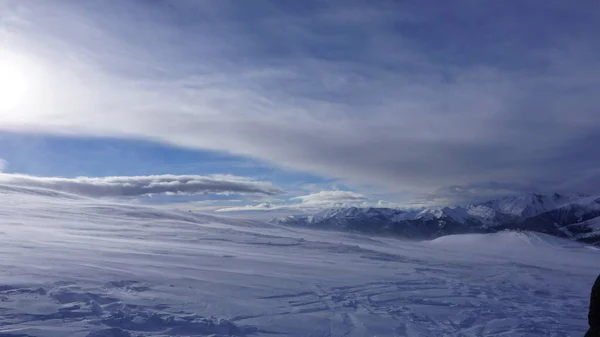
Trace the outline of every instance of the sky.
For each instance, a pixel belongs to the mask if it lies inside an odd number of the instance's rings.
[[[191,209],[229,211],[312,210],[339,204],[404,207],[475,202],[508,195],[536,192],[561,192],[600,193],[600,57],[600,7],[596,1],[399,1],[335,0],[327,1],[127,0],[83,1],[3,0],[0,9],[0,183],[52,189],[94,198],[124,198],[137,202],[175,205]]]

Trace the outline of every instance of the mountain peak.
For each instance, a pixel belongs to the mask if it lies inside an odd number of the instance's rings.
[[[482,204],[491,208],[500,213],[520,218],[531,217],[547,211],[567,205],[582,198],[582,195],[573,193],[565,194],[553,193],[555,194],[548,194],[532,193],[523,195],[506,197],[486,202]]]
[[[374,207],[363,208],[354,206],[340,207],[324,210],[312,216],[295,216],[272,220],[283,225],[297,225],[367,232],[385,232],[415,238],[429,238],[452,234],[478,232],[491,232],[507,229],[522,229],[538,231],[559,236],[583,237],[574,234],[573,230],[586,234],[588,240],[595,240],[596,234],[591,234],[592,238],[586,233],[596,233],[598,229],[590,229],[585,220],[600,216],[600,198],[590,197],[573,193],[557,193],[549,194],[531,193],[518,196],[512,196],[464,206],[439,206],[410,211],[397,209]],[[583,223],[569,229],[568,224]]]

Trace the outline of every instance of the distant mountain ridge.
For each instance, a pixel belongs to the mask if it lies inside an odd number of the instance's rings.
[[[313,215],[290,216],[271,220],[272,223],[289,226],[303,226],[321,229],[329,229],[397,236],[415,239],[432,239],[446,235],[472,233],[489,233],[507,230],[522,230],[539,232],[600,246],[600,198],[578,194],[541,194],[533,193],[519,196],[501,198],[481,203],[462,206],[433,207],[410,211],[390,208],[379,208],[341,207],[324,210]]]

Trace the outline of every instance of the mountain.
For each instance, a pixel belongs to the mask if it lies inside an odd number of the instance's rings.
[[[339,230],[406,237],[413,239],[432,239],[447,235],[473,233],[492,233],[506,230],[521,231],[533,231],[571,239],[600,246],[600,198],[577,194],[556,194],[530,194],[493,200],[477,204],[458,206],[434,207],[408,211],[399,209],[381,208],[342,207],[325,210],[313,215],[291,216],[273,219],[272,223],[289,226],[304,226],[322,229]]]
[[[78,197],[41,188],[4,186],[0,182],[0,337],[98,337],[233,336],[237,337],[372,336],[522,336],[535,337],[558,336],[583,336],[586,330],[589,289],[597,275],[600,249],[542,233],[505,231],[499,233],[449,235],[429,241],[402,241],[379,237],[284,227],[267,223],[178,210],[162,205],[154,206]],[[382,224],[420,217],[426,222],[438,219],[432,214],[385,209],[342,208],[321,213],[311,221],[330,221],[332,227],[348,225],[344,219],[360,219],[364,225],[380,220]],[[600,220],[593,218],[575,223],[572,227],[580,227]]]

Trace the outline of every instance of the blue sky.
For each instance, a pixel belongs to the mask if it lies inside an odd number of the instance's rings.
[[[599,84],[600,16],[596,2],[584,0],[575,5],[562,1],[292,1],[27,1],[8,0],[0,3],[0,157],[3,161],[2,182],[58,189],[99,197],[136,196],[137,201],[166,202],[207,209],[234,208],[268,210],[285,208],[312,209],[342,203],[365,205],[419,205],[463,203],[519,193],[566,191],[597,193],[600,185],[600,162],[595,144],[600,143]]]
[[[0,136],[0,152],[6,163],[2,173],[49,177],[66,177],[142,176],[171,174],[175,175],[209,175],[224,174],[247,177],[259,181],[269,181],[285,190],[291,197],[326,189],[347,188],[334,179],[321,177],[298,171],[280,169],[276,166],[257,159],[231,155],[225,153],[205,150],[187,149],[149,141],[133,139],[72,137],[26,133],[2,132]],[[257,197],[244,197],[209,193],[190,195],[170,195],[166,197],[155,195],[150,198],[142,196],[137,200],[149,203],[190,203],[189,208],[206,206],[207,210],[214,207],[206,201],[214,200],[217,205],[244,205]],[[258,197],[259,201],[273,200],[284,201],[271,195],[270,197]]]
[[[39,176],[60,176],[65,177],[88,176],[119,176],[134,175],[141,176],[157,174],[198,174],[202,175],[219,174],[228,174],[252,177],[259,180],[272,180],[279,185],[293,184],[294,186],[312,184],[328,184],[329,180],[301,172],[284,171],[259,160],[206,150],[197,150],[175,147],[164,144],[132,139],[71,137],[22,133],[3,132],[0,136],[0,147],[4,160],[10,163],[3,172],[8,173],[18,173]]]

